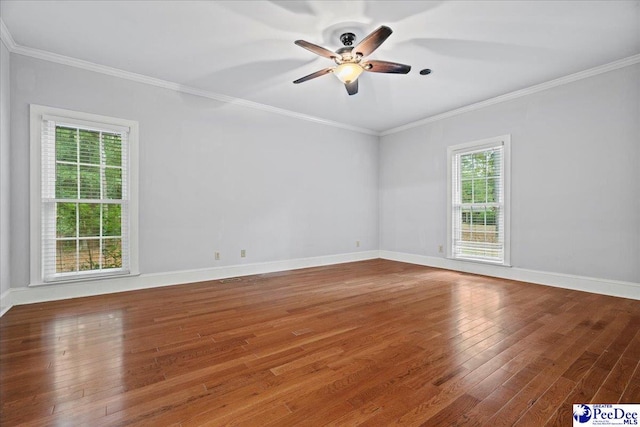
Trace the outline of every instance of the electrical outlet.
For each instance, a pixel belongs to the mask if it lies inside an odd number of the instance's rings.
[[[215,252],[215,260],[220,260],[220,252]]]
[[[244,258],[245,256],[246,258],[246,250],[244,249],[243,248],[240,252],[240,256]]]
[[[360,247],[360,241],[358,241],[360,240],[356,241],[356,247]]]
[[[438,251],[439,253],[443,253],[444,252],[443,247],[443,245],[439,245],[438,247]]]

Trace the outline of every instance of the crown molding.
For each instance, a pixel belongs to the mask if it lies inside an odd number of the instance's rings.
[[[529,87],[425,118],[380,132],[284,109],[272,106],[199,89],[160,79],[155,78],[70,57],[19,45],[15,42],[8,29],[0,17],[0,38],[11,53],[18,54],[96,72],[133,81],[231,104],[273,113],[328,126],[380,137],[398,133],[416,127],[487,107],[597,75],[640,63],[640,54],[635,55]]]
[[[636,64],[640,62],[640,53],[626,58],[582,71],[509,93],[492,98],[456,109],[422,119],[380,132],[378,136],[384,136],[389,135],[430,123],[487,107],[493,105],[525,96],[580,80],[590,77]]]
[[[10,52],[14,52],[13,51],[17,46],[16,42],[15,41],[10,33],[3,20],[0,17],[0,41],[2,41]]]
[[[199,89],[160,79],[82,60],[42,50],[23,46],[16,44],[1,18],[0,27],[2,39],[10,52],[16,54],[78,68],[103,74],[167,89],[196,96],[207,98],[221,102],[285,116],[369,135],[379,136],[379,132],[373,130],[350,125],[284,109],[272,106]]]

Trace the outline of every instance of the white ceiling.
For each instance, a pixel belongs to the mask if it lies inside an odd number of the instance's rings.
[[[24,1],[2,0],[0,14],[17,45],[46,51],[172,82],[196,89],[234,97],[375,131],[382,131],[640,53],[640,1],[252,1]],[[360,77],[360,92],[350,97],[336,77],[328,75],[297,85],[291,83],[295,79],[332,65],[331,61],[294,45],[293,40],[302,39],[334,50],[341,46],[337,36],[349,29],[360,39],[380,25],[389,25],[395,32],[370,58],[410,64],[414,67],[408,75],[365,73]],[[433,69],[432,75],[422,76],[418,72],[424,68]]]

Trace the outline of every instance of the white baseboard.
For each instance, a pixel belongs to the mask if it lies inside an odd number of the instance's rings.
[[[12,307],[11,300],[11,288],[0,294],[0,317],[1,317]]]
[[[6,313],[12,306],[135,290],[251,275],[352,262],[379,258],[439,268],[564,288],[594,293],[640,300],[640,283],[617,281],[518,268],[489,265],[398,252],[373,250],[361,252],[288,260],[202,269],[150,274],[135,276],[52,285],[16,288],[9,289],[0,295],[0,317]]]
[[[508,267],[468,262],[449,259],[381,250],[380,258],[420,265],[496,277],[551,286],[625,298],[640,300],[640,283],[627,282],[610,280],[525,269],[513,267]]]
[[[175,285],[242,276],[330,265],[379,258],[379,252],[376,250],[333,255],[260,263],[239,265],[193,270],[176,271],[164,273],[146,274],[135,276],[76,282],[63,284],[13,288],[2,294],[2,315],[12,306],[27,304],[105,294],[158,287]]]

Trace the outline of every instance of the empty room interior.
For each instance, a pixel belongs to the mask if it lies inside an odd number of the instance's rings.
[[[302,425],[528,426],[613,425],[637,422],[640,405],[640,1],[171,1],[0,1],[0,425],[57,426],[279,426]]]

